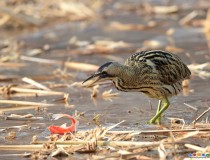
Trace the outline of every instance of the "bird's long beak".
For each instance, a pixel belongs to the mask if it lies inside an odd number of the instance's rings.
[[[87,86],[90,86],[94,84],[96,82],[105,77],[105,74],[101,72],[97,72],[95,73],[85,80],[82,84],[83,84],[88,81],[89,81],[91,82],[87,84],[89,85]],[[90,81],[91,79],[93,81]]]

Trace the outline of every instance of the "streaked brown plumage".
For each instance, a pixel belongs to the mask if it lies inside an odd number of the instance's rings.
[[[160,123],[161,119],[161,114],[168,108],[169,104],[168,98],[179,93],[182,89],[182,81],[189,78],[191,73],[187,66],[184,64],[178,56],[172,53],[167,52],[165,51],[155,50],[153,51],[146,51],[138,52],[133,55],[127,59],[124,65],[120,64],[116,62],[109,62],[101,66],[96,73],[94,73],[91,77],[84,81],[85,82],[92,78],[97,77],[93,83],[99,80],[101,81],[107,80],[111,80],[114,84],[117,89],[121,91],[129,92],[133,91],[134,92],[141,92],[153,98],[160,99],[157,112],[155,116],[150,120],[150,123]],[[163,108],[161,108],[162,100],[164,100],[164,104]]]

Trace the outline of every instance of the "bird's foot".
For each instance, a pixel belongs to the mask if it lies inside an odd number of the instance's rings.
[[[151,120],[147,122],[149,123],[147,124],[155,124],[155,122]]]
[[[161,117],[159,117],[156,119],[156,123],[159,125],[161,125]]]
[[[149,120],[151,121],[148,122],[148,124],[155,124],[160,125],[161,123],[161,117],[156,118],[158,119],[153,118]]]

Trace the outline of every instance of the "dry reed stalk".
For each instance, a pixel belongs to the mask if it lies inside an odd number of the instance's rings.
[[[195,127],[196,122],[204,116],[210,109],[210,107],[206,110],[195,119],[192,123],[194,126]]]
[[[0,127],[0,129],[22,129],[29,128],[29,126],[27,125],[21,125],[19,126],[14,126],[4,127]]]
[[[65,67],[67,67],[73,69],[84,71],[96,71],[99,67],[99,66],[91,64],[84,63],[74,62],[66,62],[64,63]]]
[[[190,108],[196,111],[199,110],[197,108],[189,104],[185,103],[183,104]]]
[[[54,93],[53,95],[49,94],[44,94],[30,93],[14,93],[16,94],[5,95],[7,96],[3,95],[6,97],[8,96],[8,97],[12,98],[10,97],[15,98],[17,98],[22,97],[20,98],[26,97],[24,98],[29,97],[34,97],[32,98],[37,97],[46,96],[44,97],[49,96],[54,96]]]
[[[97,141],[97,145],[100,146],[109,146],[114,147],[124,146],[126,147],[133,146],[146,147],[157,146],[161,143],[159,142],[142,142],[126,141]],[[31,143],[33,144],[37,144],[52,143],[58,145],[56,144],[61,145],[85,145],[91,142],[89,141],[35,141]]]
[[[23,77],[25,78],[22,78],[22,82],[23,81],[37,87],[38,88],[45,90],[50,91],[51,89],[38,82],[35,81],[27,77]]]
[[[11,157],[9,158],[14,157],[23,158],[24,157],[25,158],[31,155],[31,153],[21,153],[19,154],[0,154],[0,157]]]
[[[210,49],[210,7],[207,12],[205,23],[204,30],[206,34],[205,34],[208,47],[209,51]]]
[[[29,151],[34,151],[36,149],[40,149],[44,146],[42,145],[0,145],[0,149],[1,151],[6,150],[11,150],[22,151],[26,151],[24,150]]]
[[[0,104],[9,104],[22,105],[26,105],[41,106],[46,107],[51,106],[55,106],[55,104],[50,104],[42,103],[34,102],[24,101],[10,100],[0,100]]]
[[[178,6],[174,5],[170,6],[157,6],[151,7],[154,9],[152,11],[155,13],[162,14],[166,14],[175,13],[179,11],[179,10]]]
[[[60,65],[63,63],[61,61],[55,60],[46,59],[34,57],[24,56],[20,56],[20,59],[26,61],[39,63],[50,64],[55,64]]]
[[[112,90],[111,88],[110,90],[106,91],[105,90],[102,94],[102,96],[104,99],[113,97],[117,97],[119,93],[112,93],[111,94]]]
[[[171,130],[167,129],[169,130],[152,130],[140,131],[142,130],[136,131],[108,131],[107,133],[113,134],[117,134],[130,133],[136,133],[134,132],[141,134],[160,134],[174,132],[185,132],[200,131],[210,131],[210,128],[200,128],[198,129],[185,129]]]
[[[184,17],[178,22],[182,25],[188,24],[192,19],[194,19],[197,15],[198,17],[198,11],[195,11],[195,10],[191,12]]]
[[[117,21],[113,21],[115,22],[111,22],[109,26],[110,29],[120,30],[120,31],[135,30],[144,30],[153,28],[157,26],[159,24],[157,23],[152,21],[145,25],[141,24],[124,24]]]
[[[205,24],[205,31],[209,36],[210,32],[210,7],[207,12],[207,14]],[[209,45],[209,47],[210,47],[210,46]]]
[[[4,118],[6,119],[4,120],[13,120],[24,121],[37,120],[42,120],[45,118],[41,117],[32,117],[28,118],[22,117],[16,117],[8,116]]]
[[[175,138],[173,136],[173,142],[179,142],[184,139],[195,136],[195,135],[199,134],[199,131],[195,131],[187,133]]]
[[[16,92],[20,92],[29,93],[40,94],[55,95],[63,95],[66,93],[63,92],[51,91],[47,90],[49,91],[46,90],[43,90],[31,89],[16,87],[12,87],[9,89],[11,93],[12,91]]]
[[[7,108],[9,107],[2,108],[1,106],[0,110],[0,114],[4,114],[6,112],[17,111],[22,110],[20,111],[25,110],[34,109],[38,107],[36,106],[20,106],[16,107],[18,106],[15,106],[11,107]]]
[[[106,129],[107,131],[107,132],[112,129],[119,125],[120,125],[120,124],[125,122],[125,120],[122,120],[122,121],[116,124],[111,126]]]
[[[205,148],[201,147],[191,144],[185,144],[184,146],[191,149],[198,151],[205,152]]]
[[[0,67],[5,67],[3,68],[7,67],[11,69],[12,68],[18,69],[17,68],[28,66],[27,65],[26,63],[18,63],[12,62],[14,63],[8,62],[0,62]]]
[[[64,64],[67,67],[73,69],[84,71],[95,71],[97,70],[99,66],[91,64],[76,62],[64,62],[56,60],[45,59],[41,58],[30,57],[24,56],[19,57],[21,58],[21,60],[29,61],[33,62],[42,63],[56,65],[60,65]]]

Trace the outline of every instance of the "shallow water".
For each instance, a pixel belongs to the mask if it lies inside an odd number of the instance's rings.
[[[153,20],[161,21],[162,25],[150,29],[141,31],[117,31],[107,29],[108,23],[114,20],[126,23],[145,23],[148,17],[142,17],[132,12],[120,14],[113,10],[115,14],[104,19],[96,19],[89,22],[68,22],[48,27],[47,26],[36,31],[31,32],[18,33],[14,39],[24,42],[27,49],[23,49],[21,54],[26,55],[28,49],[43,47],[44,44],[51,44],[52,50],[42,53],[36,57],[65,61],[70,58],[73,61],[99,65],[111,60],[106,55],[96,54],[87,55],[71,54],[67,48],[68,40],[75,36],[80,40],[92,41],[95,39],[105,39],[120,40],[131,43],[135,46],[142,48],[144,40],[155,40],[163,44],[159,49],[164,49],[168,44],[184,50],[178,54],[187,64],[196,63],[205,63],[210,61],[209,49],[207,43],[206,37],[202,28],[189,27],[183,27],[177,24],[181,15],[175,14],[171,16],[167,15],[158,17],[149,17]],[[12,113],[19,114],[34,114],[40,116],[44,116],[44,120],[31,121],[18,121],[1,119],[0,126],[3,127],[28,124],[31,128],[17,131],[17,138],[10,142],[4,140],[5,133],[0,133],[0,144],[29,144],[33,135],[38,135],[42,139],[49,134],[47,127],[52,124],[62,124],[66,122],[66,118],[56,121],[52,121],[48,118],[49,113],[55,114],[60,113],[74,114],[76,109],[79,112],[85,112],[85,116],[81,118],[78,126],[78,130],[94,128],[95,124],[91,121],[95,114],[101,114],[100,122],[104,126],[110,126],[123,120],[127,120],[115,129],[123,130],[153,129],[157,127],[147,125],[147,121],[155,114],[158,100],[149,98],[142,94],[138,93],[125,93],[117,91],[112,85],[99,87],[100,93],[106,90],[113,89],[113,92],[119,92],[119,96],[109,101],[97,96],[94,100],[90,98],[91,93],[87,88],[75,87],[69,86],[75,82],[82,81],[92,72],[84,72],[67,69],[68,73],[72,75],[63,79],[59,77],[45,80],[39,80],[37,76],[51,76],[53,71],[57,69],[63,69],[62,65],[44,65],[40,63],[34,63],[30,62],[27,67],[12,69],[1,68],[1,74],[6,75],[16,75],[22,78],[25,76],[39,81],[41,83],[49,82],[54,83],[65,84],[65,87],[53,89],[69,93],[69,104],[74,106],[74,108],[70,108],[62,103],[56,103],[57,107],[48,107],[38,113],[33,109],[4,112],[6,116]],[[192,75],[190,82],[188,96],[184,96],[182,92],[177,96],[170,98],[171,105],[164,115],[163,121],[166,125],[169,121],[166,117],[171,117],[184,119],[186,123],[190,123],[201,113],[209,107],[210,101],[210,90],[209,86],[210,82],[210,78],[203,79],[197,76]],[[50,103],[60,98],[51,96],[41,96],[39,97],[29,97],[11,98],[11,99],[40,102],[44,101]],[[130,56],[133,52],[123,51],[112,55],[124,59]],[[164,32],[172,27],[176,32],[169,38]],[[56,35],[56,39],[47,39],[45,35],[51,33]],[[183,103],[189,104],[199,109],[196,112]],[[11,82],[14,84],[20,84],[20,80]],[[2,82],[1,86],[12,83]],[[9,106],[0,104],[2,109]],[[2,96],[1,99],[6,98]],[[6,153],[1,151],[0,153]]]

